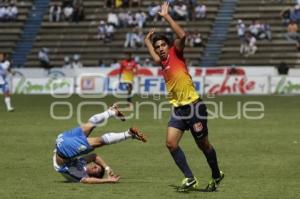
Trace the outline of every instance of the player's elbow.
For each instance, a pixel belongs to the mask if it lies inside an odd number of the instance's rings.
[[[184,32],[180,34],[179,37],[180,40],[185,40],[187,36],[187,34],[188,33]]]
[[[85,177],[81,179],[80,182],[80,183],[87,184],[92,184],[91,180],[89,179],[91,178]]]

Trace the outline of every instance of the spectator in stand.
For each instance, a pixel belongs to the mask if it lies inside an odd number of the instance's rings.
[[[107,17],[107,23],[110,24],[114,25],[114,27],[119,27],[120,25],[118,16],[113,8],[108,14]]]
[[[199,32],[191,32],[188,34],[188,38],[187,36],[186,42],[187,46],[192,47],[201,47],[203,46],[202,41],[201,33]]]
[[[111,42],[111,40],[112,40],[114,36],[115,30],[114,26],[111,24],[109,23],[105,25],[106,32],[105,39],[104,41],[107,42]]]
[[[84,20],[84,10],[83,3],[81,1],[77,0],[78,1],[74,0],[73,3],[73,10],[74,8],[73,12],[72,21],[78,23],[80,21]]]
[[[252,20],[252,24],[248,27],[248,30],[251,34],[253,36],[256,38],[258,38],[258,35],[261,28],[261,25],[259,21],[257,20]]]
[[[115,0],[115,5],[114,3],[115,8],[118,8],[122,6],[123,2],[123,0]]]
[[[294,8],[290,13],[290,20],[292,21],[296,21],[294,22],[299,23],[300,21],[300,5],[296,5]]]
[[[141,30],[137,30],[135,27],[132,32],[128,32],[126,35],[126,39],[124,45],[125,48],[134,48],[141,47],[143,44],[143,34]]]
[[[146,13],[141,10],[139,10],[139,11],[135,13],[135,17],[137,21],[138,28],[143,28],[145,26],[146,20],[147,18]]]
[[[128,12],[125,13],[121,12],[118,14],[119,21],[120,23],[120,27],[128,27],[128,18],[130,17]]]
[[[71,60],[70,62],[70,57],[69,56],[65,56],[64,59],[64,63],[62,67],[65,69],[71,69],[72,67]]]
[[[259,39],[266,39],[270,41],[272,40],[272,35],[271,26],[267,23],[265,22],[261,24],[260,30],[258,36]]]
[[[202,47],[203,46],[201,33],[199,32],[195,32],[193,35],[193,46],[196,47]]]
[[[59,22],[60,20],[61,11],[61,7],[56,1],[55,4],[54,2],[50,8],[49,15],[49,21],[52,22]]]
[[[177,2],[174,6],[174,10],[173,8],[174,14],[174,16],[176,20],[188,20],[188,14],[187,5],[181,1]]]
[[[296,21],[291,21],[288,26],[287,29],[287,33],[284,34],[284,37],[289,41],[295,42],[296,46],[297,49],[300,50],[300,35],[298,33],[298,27],[297,23],[294,22]]]
[[[189,20],[194,20],[195,18],[195,8],[197,5],[197,0],[188,0],[188,10]]]
[[[195,16],[196,20],[201,19],[207,18],[206,17],[206,6],[203,4],[199,4],[194,8]]]
[[[4,4],[3,13],[3,21],[8,21],[9,20],[9,16],[8,18],[9,15],[9,12],[8,5],[6,4]]]
[[[246,26],[245,25],[241,19],[239,19],[236,27],[238,38],[239,36],[240,43],[243,43],[245,39]]]
[[[102,20],[101,20],[98,27],[98,33],[97,38],[100,40],[105,41],[107,32],[106,29],[106,25],[104,21]]]
[[[157,3],[152,2],[148,9],[148,16],[150,21],[154,21],[154,22],[158,21],[159,15],[157,14],[161,9],[160,5],[156,4]]]
[[[131,15],[130,16],[128,23],[128,26],[134,28],[138,26],[138,22],[135,16]]]
[[[284,25],[288,25],[290,22],[290,18],[292,10],[289,6],[288,8],[285,8],[285,9],[281,11],[280,15],[282,19]]]
[[[6,9],[3,4],[0,4],[0,21],[5,21],[6,19]]]
[[[83,65],[80,60],[80,55],[78,54],[74,54],[73,56],[71,65],[72,69],[78,69],[83,67]]]
[[[7,12],[8,16],[8,20],[11,21],[15,21],[17,17],[18,11],[18,9],[15,3],[11,3],[9,7],[8,8]]]
[[[246,32],[245,37],[245,42],[243,46],[241,46],[240,52],[246,57],[251,56],[249,55],[254,55],[256,53],[257,49],[256,43],[256,39],[250,32]]]
[[[70,3],[68,6],[67,4],[64,8],[63,6],[63,17],[65,21],[70,21],[72,20],[73,12],[74,11],[72,6]]]
[[[49,49],[47,48],[42,48],[38,53],[38,58],[40,62],[40,67],[48,70],[49,69],[51,68],[50,61],[48,53],[49,53]]]

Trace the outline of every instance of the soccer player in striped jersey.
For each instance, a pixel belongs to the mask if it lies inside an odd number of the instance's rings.
[[[4,95],[4,99],[6,106],[8,112],[14,111],[14,109],[11,105],[10,91],[9,88],[7,77],[10,72],[11,74],[10,64],[9,60],[7,58],[7,54],[3,53],[4,54],[0,53],[0,88],[2,91]]]
[[[161,5],[161,10],[158,14],[171,26],[172,30],[176,33],[177,37],[173,43],[169,43],[168,38],[164,35],[154,34],[154,28],[149,32],[145,38],[145,44],[147,47],[150,54],[156,63],[161,64],[163,76],[164,77],[169,97],[171,98],[170,102],[173,106],[172,113],[168,125],[166,143],[168,149],[176,164],[185,176],[185,178],[182,182],[181,186],[178,187],[178,191],[187,191],[196,187],[198,183],[191,170],[188,164],[185,156],[179,145],[181,139],[185,130],[190,130],[198,147],[204,154],[210,167],[212,174],[212,178],[209,182],[206,188],[206,191],[215,191],[220,182],[224,176],[223,172],[219,170],[217,158],[215,149],[210,143],[208,139],[207,114],[207,108],[196,91],[186,65],[183,53],[185,45],[186,34],[182,28],[174,21],[168,13],[169,4],[166,2]]]
[[[80,182],[90,184],[95,184],[111,182],[117,182],[120,177],[115,175],[112,170],[102,158],[94,154],[86,155],[87,154],[96,148],[116,143],[130,139],[136,139],[146,143],[146,137],[136,128],[131,128],[126,131],[118,133],[106,133],[100,137],[88,137],[96,126],[102,123],[110,117],[116,117],[125,122],[125,116],[119,111],[117,106],[114,105],[106,111],[94,115],[85,123],[80,126],[59,134],[56,140],[56,147],[54,151],[53,160],[54,169],[63,175],[67,180]],[[108,176],[103,179],[104,173],[105,170]]]
[[[131,97],[133,87],[134,77],[137,71],[138,64],[135,61],[132,56],[132,53],[130,52],[127,53],[127,57],[126,59],[121,61],[120,64],[120,72],[119,79],[121,84],[125,84],[128,92],[127,93],[127,101],[131,106],[132,102],[132,95]]]

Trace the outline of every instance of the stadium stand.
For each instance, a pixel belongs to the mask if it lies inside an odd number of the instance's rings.
[[[280,15],[281,11],[286,7],[295,7],[295,1],[282,1],[280,4],[276,1],[252,0],[241,0],[243,1],[238,1],[231,25],[229,31],[227,39],[222,48],[222,53],[218,62],[217,65],[222,66],[232,65],[245,66],[275,66],[283,62],[291,66],[300,65],[300,61],[297,60],[299,53],[295,47],[295,44],[287,41],[283,35],[286,31],[287,27],[282,23],[282,19]],[[236,32],[236,27],[238,19],[242,19],[247,28],[253,19],[256,19],[260,21],[264,21],[270,24],[273,36],[272,41],[264,40],[257,40],[258,51],[253,55],[248,57],[243,57],[240,53],[240,42]]]
[[[17,17],[15,21],[12,21],[0,22],[0,52],[5,52],[11,54],[16,46],[17,41],[20,39],[20,35],[22,34],[22,29],[26,20],[31,9],[33,0],[23,0],[17,2],[18,13]]]
[[[97,29],[100,20],[106,21],[107,14],[112,8],[103,8],[104,1],[92,0],[85,0],[83,1],[85,12],[85,19],[79,23],[60,21],[62,22],[49,22],[49,14],[44,15],[44,19],[40,31],[37,36],[36,41],[27,59],[26,67],[39,67],[39,62],[37,56],[39,50],[44,47],[49,48],[49,52],[51,63],[51,65],[59,67],[63,65],[64,57],[79,53],[81,56],[81,61],[84,66],[97,66],[100,60],[105,63],[109,63],[116,58],[119,60],[125,57],[125,52],[129,50],[124,47],[125,35],[131,28],[117,28],[114,38],[110,43],[104,43],[97,39]],[[196,30],[201,32],[204,46],[211,32],[212,28],[221,0],[205,0],[203,1],[199,1],[207,6],[207,15],[206,19],[195,21],[180,21],[179,23],[184,26],[186,31],[192,31]],[[200,63],[204,47],[187,47],[185,53],[186,59],[194,63]],[[167,26],[167,24],[163,22],[157,22],[153,23],[149,22],[143,30],[144,33],[147,33],[149,29],[154,26],[157,27],[157,31],[164,31]],[[145,47],[132,49],[134,55],[138,55],[142,59],[149,57]],[[143,0],[141,8],[130,8],[131,12],[142,10],[146,12],[148,7],[153,1],[147,0]],[[129,8],[116,8],[114,12],[127,12]],[[162,1],[154,1],[159,3]]]

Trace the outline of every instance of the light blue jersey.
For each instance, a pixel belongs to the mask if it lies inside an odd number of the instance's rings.
[[[88,143],[87,138],[85,134],[80,127],[78,127],[72,129],[68,131],[62,132],[64,133],[59,134],[56,140],[56,151],[58,155],[65,159],[72,159],[80,155],[86,154],[92,151],[93,147]]]
[[[9,90],[7,78],[8,72],[9,74],[8,70],[10,66],[10,65],[9,61],[5,61],[0,63],[0,89],[1,89],[3,93],[8,92],[9,92]]]
[[[53,165],[55,170],[60,173],[69,181],[74,182],[78,182],[83,178],[88,176],[86,169],[87,163],[85,159],[83,158],[76,158],[62,166],[59,166],[56,161],[56,156],[54,153],[53,160]]]

